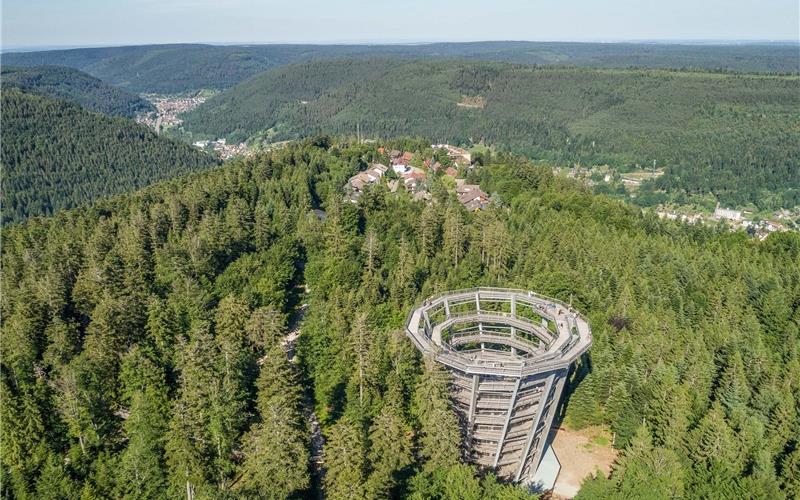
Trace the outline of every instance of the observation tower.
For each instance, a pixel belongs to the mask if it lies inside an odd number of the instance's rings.
[[[493,470],[499,477],[516,482],[532,482],[543,456],[546,442],[571,363],[590,348],[591,331],[587,320],[565,303],[522,290],[494,288],[477,288],[452,291],[430,297],[421,306],[410,313],[406,326],[407,333],[418,349],[446,367],[451,375],[451,396],[460,417],[468,459],[479,466]]]

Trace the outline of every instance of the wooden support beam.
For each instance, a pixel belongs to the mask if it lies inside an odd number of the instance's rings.
[[[566,378],[567,372],[563,370],[559,375],[555,390],[553,392],[553,396],[549,403],[545,402],[546,408],[543,407],[546,412],[544,417],[540,416],[540,419],[543,420],[543,429],[535,451],[531,458],[531,474],[534,474],[539,465],[543,454],[543,450],[548,439],[553,420],[560,398]]]
[[[477,374],[473,375],[473,380],[471,392],[471,402],[469,412],[468,420],[471,425],[474,421],[475,409],[477,400],[478,392],[477,388],[479,384],[480,375]]]
[[[513,392],[510,400],[508,409],[504,424],[500,436],[500,438],[494,460],[493,468],[497,467],[500,457],[501,452],[505,439],[511,416],[515,407],[516,398],[521,382],[521,378],[517,378]]]
[[[552,386],[555,374],[551,374],[546,380],[543,392],[539,400],[536,414],[532,422],[531,428],[528,435],[523,453],[520,458],[519,464],[514,481],[517,482],[519,481],[530,451],[536,432],[536,430]]]

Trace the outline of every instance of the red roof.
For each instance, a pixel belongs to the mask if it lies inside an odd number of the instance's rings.
[[[446,174],[450,176],[455,177],[458,175],[458,171],[452,167],[448,167],[445,172]]]

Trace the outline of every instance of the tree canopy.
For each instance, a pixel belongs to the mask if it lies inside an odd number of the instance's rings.
[[[561,415],[567,425],[609,424],[623,452],[610,479],[593,479],[583,488],[586,498],[675,497],[693,498],[794,497],[797,491],[800,384],[800,236],[778,233],[761,242],[735,234],[658,219],[624,203],[594,194],[520,158],[498,155],[469,175],[497,200],[482,213],[465,212],[446,191],[431,205],[378,188],[357,205],[344,201],[340,188],[361,164],[382,158],[375,145],[316,138],[80,208],[3,227],[0,386],[2,496],[18,498],[205,498],[300,497],[322,487],[330,498],[530,498],[528,493],[460,462],[459,441],[446,391],[447,374],[424,362],[401,330],[409,308],[433,292],[478,285],[528,288],[572,303],[589,317],[595,338],[591,351],[573,369]],[[324,437],[321,479],[311,464],[306,414],[315,411]],[[295,364],[287,361],[280,341],[302,300],[305,305]],[[482,248],[484,227],[506,243],[502,254],[487,256]]]

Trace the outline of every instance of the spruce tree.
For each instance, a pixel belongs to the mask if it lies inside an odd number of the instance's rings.
[[[364,447],[362,432],[359,425],[346,419],[342,419],[332,426],[326,435],[326,440],[323,450],[323,460],[325,468],[325,473],[323,485],[327,497],[333,500],[354,499],[352,500],[365,498],[366,451]]]
[[[385,406],[373,422],[369,434],[370,445],[368,455],[371,471],[367,479],[366,486],[368,496],[372,498],[390,498],[392,489],[397,485],[396,474],[413,462],[412,452],[411,429],[397,412],[397,409],[391,406]]]

